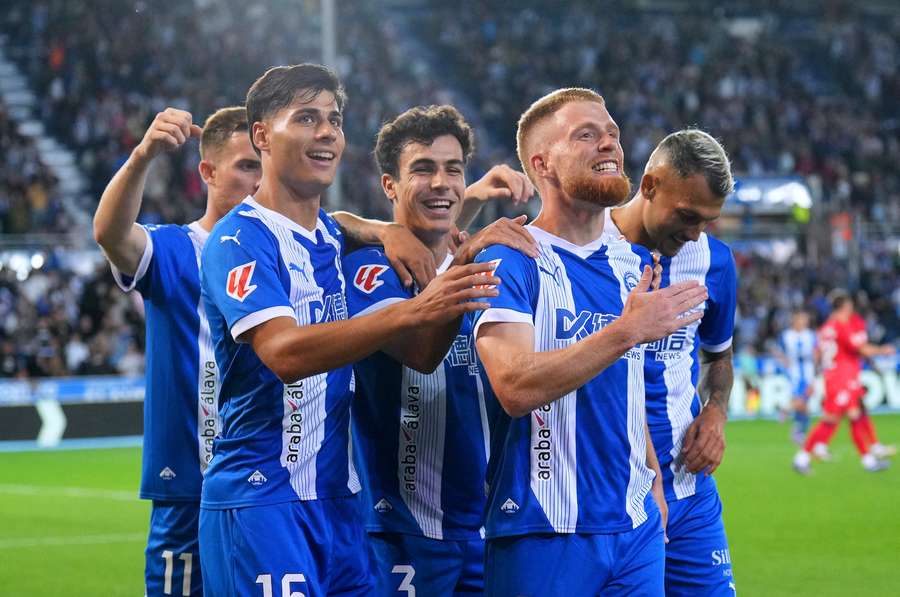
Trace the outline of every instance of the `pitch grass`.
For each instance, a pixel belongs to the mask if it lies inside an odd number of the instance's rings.
[[[728,425],[726,461],[716,476],[721,491],[739,595],[753,596],[900,596],[900,462],[884,473],[864,473],[852,447],[845,425],[832,443],[836,462],[814,465],[814,475],[803,479],[789,469],[793,446],[787,441],[788,427],[770,421],[734,422]],[[142,595],[143,550],[150,505],[137,499],[140,453],[138,449],[99,450],[15,453],[0,453],[0,595],[12,597],[40,595],[96,596]],[[886,441],[900,440],[900,415],[875,417],[878,432]]]

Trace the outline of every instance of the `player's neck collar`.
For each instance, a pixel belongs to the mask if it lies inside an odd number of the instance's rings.
[[[205,243],[209,235],[209,231],[205,230],[200,224],[199,221],[195,221],[188,224],[188,228],[196,235],[201,245]]]
[[[539,243],[544,243],[558,247],[585,259],[602,248],[606,241],[610,240],[608,234],[605,232],[599,237],[584,245],[577,245],[563,238],[557,236],[541,228],[531,225],[527,225],[526,228]]]
[[[255,201],[253,197],[248,195],[243,202],[258,211],[268,219],[297,233],[315,243],[316,241],[316,232],[322,225],[321,218],[317,219],[316,230],[309,230],[280,213],[264,206]]]

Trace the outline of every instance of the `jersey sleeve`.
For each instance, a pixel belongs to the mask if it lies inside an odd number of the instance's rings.
[[[343,272],[346,280],[348,310],[351,318],[371,314],[392,304],[411,298],[411,294],[402,284],[397,274],[391,267],[382,249],[369,247],[349,253],[342,261]]]
[[[173,244],[172,226],[139,225],[146,237],[146,244],[137,268],[133,276],[123,273],[110,261],[111,272],[116,283],[124,292],[129,292],[135,289],[145,297],[150,298],[154,291],[164,291],[166,287],[166,276],[170,269],[166,266],[173,262],[173,254],[177,253]]]
[[[239,336],[248,330],[277,317],[290,317],[297,321],[283,278],[286,274],[276,241],[269,232],[252,222],[227,221],[216,227],[211,234],[202,252],[201,275],[203,291],[224,317],[233,339],[237,340]]]
[[[536,264],[534,260],[515,250],[501,245],[492,245],[480,253],[475,259],[476,263],[494,262],[494,274],[502,280],[498,288],[498,296],[478,300],[491,304],[487,310],[476,312],[473,316],[473,337],[477,339],[480,326],[486,323],[504,322],[511,323],[524,323],[533,326],[539,284]]]
[[[722,352],[731,347],[734,330],[737,286],[736,268],[732,253],[728,247],[719,241],[711,239],[711,243],[715,242],[715,246],[711,247],[711,267],[717,274],[711,280],[707,278],[707,284],[709,297],[706,309],[698,330],[701,348],[710,353]]]

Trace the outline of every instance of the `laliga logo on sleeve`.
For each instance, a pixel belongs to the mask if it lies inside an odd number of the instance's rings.
[[[241,302],[258,287],[255,285],[250,285],[250,281],[256,265],[255,260],[246,264],[236,267],[229,271],[227,279],[227,286],[226,291],[228,296]]]
[[[381,274],[387,271],[388,267],[384,265],[364,265],[359,268],[354,278],[354,286],[365,293],[369,294],[385,283],[379,279]]]
[[[496,259],[489,262],[491,266],[491,270],[484,272],[480,272],[475,275],[484,276],[493,276],[500,264],[503,258],[499,259]],[[495,285],[475,285],[474,288],[480,289],[487,288],[495,288]]]

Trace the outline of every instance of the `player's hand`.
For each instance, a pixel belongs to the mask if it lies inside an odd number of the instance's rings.
[[[669,542],[666,531],[668,518],[668,507],[663,488],[661,477],[657,475],[653,482],[651,489],[652,496],[658,507],[661,515],[661,522],[664,533],[664,542],[667,543]]]
[[[727,416],[719,406],[708,404],[686,430],[679,458],[689,472],[696,474],[703,472],[707,476],[713,473],[718,467],[722,461],[725,448],[724,428]]]
[[[694,310],[708,298],[707,289],[696,281],[685,281],[651,292],[649,290],[653,282],[654,273],[650,266],[646,265],[639,283],[629,294],[620,319],[634,335],[635,344],[653,341],[668,336],[683,327],[699,320],[703,314],[702,310]]]
[[[409,288],[414,281],[419,289],[424,289],[436,276],[436,266],[433,254],[415,235],[404,226],[397,224],[391,224],[385,227],[381,235],[381,241],[384,247],[385,254],[391,265],[398,275],[402,284]]]
[[[462,243],[455,253],[454,264],[462,264],[470,262],[486,247],[496,244],[504,245],[520,251],[529,256],[535,258],[539,255],[538,244],[524,226],[528,218],[525,214],[512,219],[503,217],[492,223],[473,235]],[[460,240],[464,233],[459,233]]]
[[[151,160],[163,151],[171,151],[183,146],[190,137],[199,138],[203,128],[193,123],[191,113],[170,107],[157,114],[141,141],[135,149],[134,153],[141,158]]]
[[[527,202],[535,193],[534,187],[526,175],[506,165],[498,165],[491,168],[483,177],[466,188],[465,196],[466,200],[476,200],[484,202],[499,199],[511,200],[515,205]]]
[[[438,325],[447,323],[468,312],[487,309],[490,304],[476,300],[483,298],[497,296],[498,292],[496,286],[500,284],[500,279],[492,274],[494,264],[488,262],[458,266],[452,266],[447,271],[433,279],[430,284],[415,297],[402,303],[409,306],[416,322],[422,325]]]

